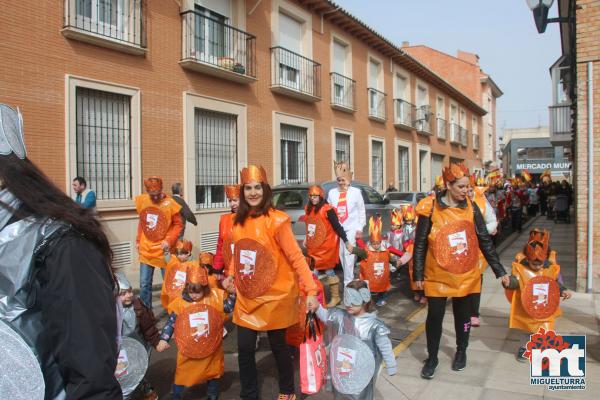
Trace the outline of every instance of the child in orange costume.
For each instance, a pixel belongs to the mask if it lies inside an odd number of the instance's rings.
[[[225,192],[230,208],[230,212],[221,216],[219,224],[219,233],[216,250],[214,257],[213,268],[221,275],[225,273],[227,267],[231,261],[234,251],[232,236],[233,221],[239,205],[240,197],[240,185],[225,185],[224,188]]]
[[[207,381],[207,394],[209,400],[217,400],[219,395],[218,380],[222,375],[224,370],[224,355],[221,343],[223,334],[223,321],[226,315],[232,312],[235,304],[235,289],[231,284],[228,288],[229,295],[225,298],[225,291],[210,287],[207,273],[204,268],[190,268],[188,271],[186,285],[181,297],[174,300],[169,304],[169,318],[161,333],[161,339],[157,347],[157,351],[163,351],[169,347],[168,342],[174,334],[178,345],[177,364],[172,392],[172,400],[181,399],[185,388]]]
[[[161,291],[161,302],[164,309],[167,310],[169,303],[179,297],[180,297],[186,282],[187,271],[190,266],[198,267],[198,260],[191,260],[192,256],[192,243],[187,240],[178,240],[175,246],[175,257],[172,257],[169,251],[165,251],[166,271]]]
[[[222,276],[219,271],[214,270],[213,266],[214,256],[211,252],[207,252],[200,253],[199,262],[200,266],[206,270],[208,275],[209,286],[212,288],[221,288],[220,283]]]
[[[550,249],[549,242],[550,236],[548,232],[535,229],[530,232],[529,239],[522,252],[518,252],[512,265],[512,272],[509,283],[505,288],[513,290],[509,322],[509,327],[524,331],[520,346],[516,355],[518,361],[523,362],[528,361],[523,356],[526,351],[526,345],[532,335],[542,328],[553,331],[555,319],[562,314],[559,305],[560,296],[565,300],[570,298],[571,294],[565,288],[560,281],[560,267],[556,262],[556,253]]]
[[[412,257],[414,248],[414,243],[416,228],[417,217],[413,206],[410,205],[404,209],[402,217],[403,221],[403,225],[402,232],[403,230],[402,247],[405,252],[405,255],[408,260],[408,267],[410,287],[414,294],[413,299],[423,304],[426,304],[427,300],[423,290],[419,290],[413,280],[413,261]]]

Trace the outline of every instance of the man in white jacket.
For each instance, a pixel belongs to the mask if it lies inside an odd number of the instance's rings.
[[[328,196],[327,202],[336,208],[339,220],[346,233],[349,241],[353,247],[356,242],[356,234],[362,235],[362,231],[366,223],[366,217],[364,201],[360,190],[350,186],[353,175],[346,162],[334,162],[334,168],[338,183],[338,187],[330,190]],[[349,252],[345,246],[340,246],[340,261],[342,265],[344,273],[344,287],[354,279],[354,274],[355,256]],[[330,291],[340,285],[336,277],[330,277],[328,283],[335,286]]]

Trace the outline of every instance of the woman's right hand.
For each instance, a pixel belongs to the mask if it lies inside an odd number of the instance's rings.
[[[417,290],[424,290],[424,281],[416,281],[414,282]]]

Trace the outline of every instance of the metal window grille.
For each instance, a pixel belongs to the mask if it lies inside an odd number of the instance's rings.
[[[383,190],[383,179],[384,181],[383,172],[383,142],[373,140],[372,143],[372,153],[371,157],[372,167],[372,179],[373,187],[379,190]]]
[[[404,192],[409,192],[409,149],[406,147],[398,146],[398,171],[399,191]]]
[[[336,152],[336,161],[346,161],[350,166],[351,164],[350,141],[350,136],[345,134],[339,133],[336,132],[335,136],[336,142],[335,146]]]
[[[282,183],[296,183],[307,182],[307,172],[308,168],[307,161],[307,129],[300,127],[290,125],[282,124],[280,128],[281,166],[281,179]]]
[[[130,96],[83,88],[76,88],[76,165],[77,175],[86,178],[89,188],[95,191],[98,200],[131,199],[131,133]]]
[[[237,116],[203,109],[196,109],[195,116],[196,192],[196,208],[218,208],[228,206],[224,190],[224,185],[237,183]]]

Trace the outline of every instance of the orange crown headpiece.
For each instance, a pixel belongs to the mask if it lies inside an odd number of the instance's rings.
[[[343,177],[350,181],[351,181],[353,177],[353,173],[351,172],[349,167],[347,163],[343,161],[338,162],[334,161],[334,168],[336,177]]]
[[[214,256],[212,253],[208,252],[202,252],[201,254],[200,252],[199,263],[202,265],[211,265],[212,267],[213,263]]]
[[[240,197],[240,185],[225,185],[225,191],[227,199],[239,199]]]
[[[162,191],[163,187],[163,183],[162,178],[161,178],[157,176],[153,176],[144,180],[144,184],[146,191],[155,191],[157,190]]]
[[[445,183],[451,183],[459,179],[469,175],[469,171],[467,167],[462,163],[457,164],[453,163],[448,167],[444,167],[443,172],[443,178]]]
[[[370,241],[372,242],[377,241],[381,241],[382,239],[382,222],[381,217],[370,217],[369,222],[369,231]]]
[[[178,240],[175,246],[175,249],[179,251],[182,251],[188,253],[192,251],[192,246],[193,248],[192,242],[188,240]]]
[[[311,187],[310,185],[308,192],[309,196],[313,195],[317,195],[321,197],[322,198],[326,197],[325,196],[324,190],[318,185],[312,185]]]
[[[198,284],[204,286],[208,285],[208,275],[207,271],[204,267],[196,266],[192,266],[188,268],[187,273],[186,282],[192,284]]]
[[[394,208],[391,212],[391,225],[395,225],[398,226],[402,225],[402,212]]]
[[[477,175],[474,173],[469,176],[469,180],[470,186],[474,188],[476,185]]]
[[[442,176],[440,175],[435,177],[435,187],[439,189],[445,188],[444,187],[444,180]]]
[[[549,247],[550,233],[546,230],[542,231],[538,229],[535,229],[530,232],[529,240],[525,248],[525,255],[529,261],[537,261],[542,262],[546,261],[548,253]]]
[[[265,170],[262,166],[251,165],[241,170],[241,185],[246,184],[252,181],[268,184],[267,175]]]
[[[404,221],[410,222],[414,221],[416,217],[416,213],[414,208],[412,204],[411,204],[404,208],[403,217]]]

